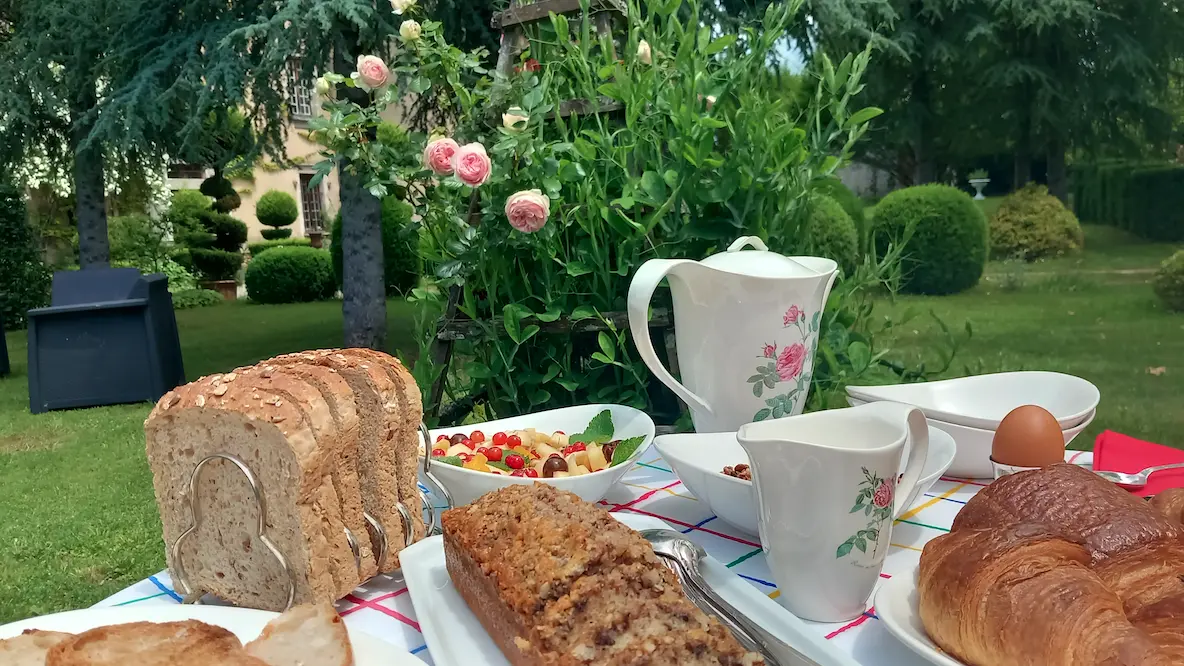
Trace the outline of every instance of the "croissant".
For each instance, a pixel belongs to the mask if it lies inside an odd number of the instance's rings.
[[[1161,513],[1177,523],[1184,524],[1184,488],[1173,488],[1161,492],[1150,499],[1150,505]]]
[[[1075,666],[1184,663],[1184,528],[1172,494],[1154,505],[1134,497],[1092,473],[1073,465],[1060,464],[1001,478],[971,499],[956,517],[950,534],[930,542],[922,552],[919,585],[922,622],[937,645],[975,666],[1011,666],[1021,664],[1071,664]]]
[[[918,578],[921,619],[931,639],[946,652],[972,666],[1162,666],[1181,663],[1128,620],[1121,601],[1088,566],[1092,557],[1082,545],[1074,543],[1039,525],[1013,525],[1000,529],[962,529],[932,540],[924,547]]]

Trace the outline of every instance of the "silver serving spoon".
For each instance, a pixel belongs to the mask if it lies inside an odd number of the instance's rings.
[[[1184,463],[1171,464],[1151,467],[1136,473],[1128,473],[1109,471],[1100,471],[1094,470],[1096,474],[1126,489],[1140,489],[1147,485],[1150,475],[1159,471],[1170,469],[1184,468]]]
[[[706,581],[700,569],[700,562],[708,556],[701,547],[679,532],[665,529],[640,530],[641,535],[650,542],[656,554],[665,559],[676,561],[685,588],[691,588],[698,597],[711,606],[715,613],[733,632],[741,642],[751,643],[748,647],[760,653],[768,666],[821,666],[820,664],[750,620],[738,609],[716,592]]]

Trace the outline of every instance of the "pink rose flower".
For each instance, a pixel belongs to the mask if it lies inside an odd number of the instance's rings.
[[[488,180],[491,170],[491,162],[483,145],[479,143],[471,143],[460,147],[453,156],[452,166],[457,178],[467,185],[477,187],[483,184]]]
[[[782,350],[777,359],[776,369],[781,380],[786,381],[795,379],[801,375],[806,355],[806,349],[803,344],[797,343]]]
[[[370,89],[378,89],[383,88],[390,84],[391,80],[390,70],[381,58],[373,55],[364,55],[358,57],[356,68],[360,82]]]
[[[539,231],[545,224],[549,216],[550,200],[537,189],[518,191],[508,198],[505,207],[505,213],[512,227],[523,233],[533,233]]]
[[[792,305],[786,312],[783,318],[783,322],[785,326],[796,324],[799,319],[804,315],[803,311],[796,305]]]
[[[453,171],[453,157],[460,148],[457,142],[449,138],[437,138],[428,142],[424,150],[422,158],[423,165],[438,175],[451,175]]]
[[[763,350],[763,354],[765,358],[775,358],[777,355],[777,346],[774,342],[774,344],[768,344],[764,345]]]

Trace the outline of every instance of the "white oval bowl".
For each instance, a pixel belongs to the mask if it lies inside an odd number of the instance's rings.
[[[595,404],[570,407],[457,427],[437,429],[429,432],[433,443],[440,435],[467,434],[480,429],[489,439],[496,432],[531,428],[548,433],[562,431],[570,435],[582,432],[595,415],[606,409],[610,411],[614,426],[613,440],[642,436],[646,438],[629,459],[619,465],[600,471],[578,476],[561,478],[534,478],[505,476],[471,470],[449,464],[432,464],[430,468],[433,474],[449,490],[455,507],[466,505],[487,493],[508,486],[544,482],[577,495],[585,501],[598,502],[634,465],[654,439],[655,425],[647,414],[631,407],[620,405]]]
[[[1063,430],[1068,430],[1091,418],[1100,400],[1100,392],[1094,384],[1082,378],[1062,373],[1041,371],[1024,371],[987,374],[940,381],[880,386],[849,386],[846,391],[850,397],[866,402],[886,400],[913,405],[922,410],[928,418],[948,423],[993,431],[1009,412],[1022,405],[1038,405],[1052,413]]]
[[[957,449],[953,462],[946,473],[953,477],[977,479],[995,479],[994,469],[990,460],[993,442],[994,430],[987,430],[949,423],[930,418],[926,420],[931,427],[945,432],[952,437]],[[1090,424],[1097,412],[1089,412],[1083,421],[1072,428],[1062,431],[1065,447]],[[853,407],[867,403],[849,396],[848,401]]]
[[[755,487],[752,483],[722,473],[723,467],[749,463],[748,455],[736,438],[736,433],[690,434],[662,435],[655,440],[654,446],[694,496],[702,502],[706,502],[716,516],[732,527],[751,535],[758,535],[759,510]],[[930,427],[930,447],[921,478],[908,499],[909,506],[939,479],[954,458],[956,448],[953,439],[946,433]]]

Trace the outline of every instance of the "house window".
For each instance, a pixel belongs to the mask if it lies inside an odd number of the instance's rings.
[[[203,179],[205,176],[205,167],[198,165],[177,162],[169,165],[167,173],[169,178],[178,179]]]
[[[299,118],[310,118],[313,111],[313,92],[305,80],[301,77],[300,66],[298,62],[290,62],[286,70],[286,88],[288,104],[292,115]]]
[[[323,207],[322,184],[318,183],[315,187],[310,187],[314,174],[302,172],[299,176],[302,208],[306,233],[310,231],[323,231]]]

